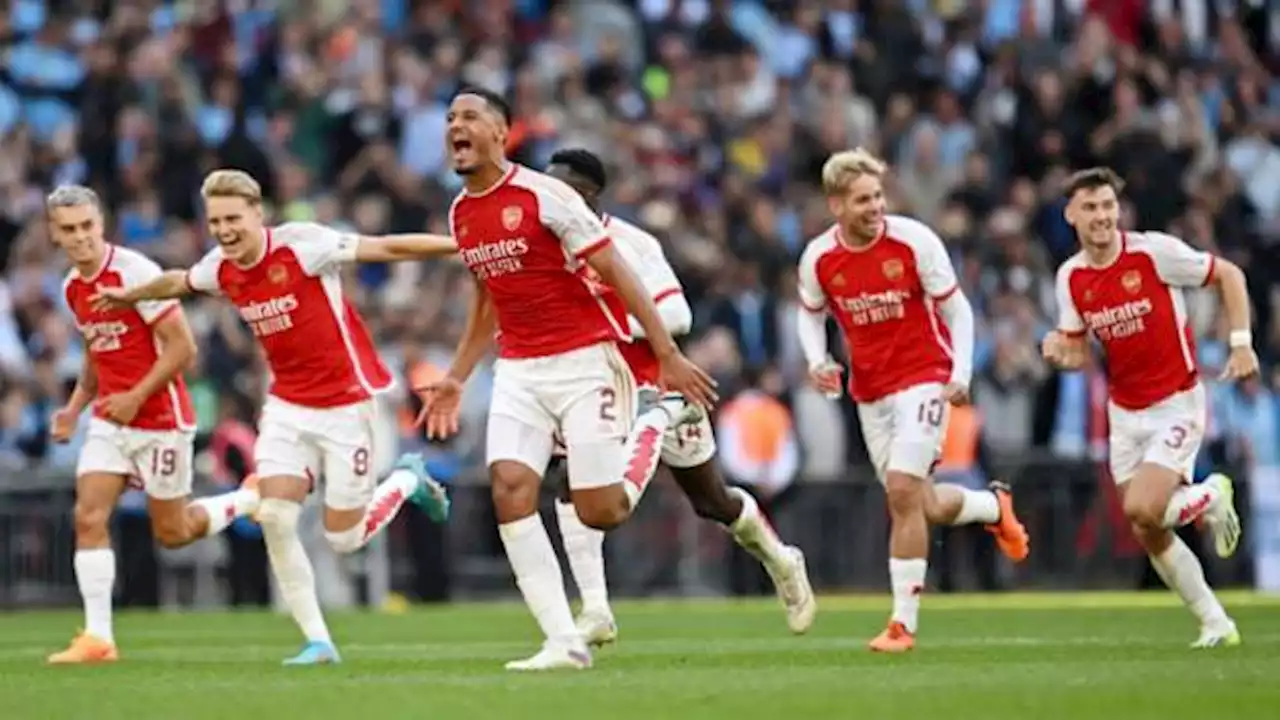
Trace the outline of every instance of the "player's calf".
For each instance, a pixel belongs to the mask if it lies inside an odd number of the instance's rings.
[[[630,517],[632,510],[631,501],[620,483],[598,488],[572,490],[573,505],[578,516],[584,525],[597,530],[608,531],[621,525]]]
[[[917,627],[921,596],[924,590],[927,573],[927,561],[929,530],[925,510],[925,479],[890,469],[885,475],[886,498],[891,520],[889,571],[893,598],[893,608],[888,627],[870,643],[869,648],[879,652],[901,652],[912,648]]]
[[[73,566],[84,609],[84,631],[77,636],[66,649],[49,656],[47,661],[52,664],[72,664],[109,662],[118,658],[113,631],[112,594],[116,572],[116,559],[110,544],[109,523],[114,508],[126,485],[126,477],[120,474],[100,472],[86,472],[79,475],[76,482],[76,500],[73,515],[76,543]]]
[[[332,645],[332,640],[321,610],[316,592],[313,568],[298,535],[298,525],[309,482],[301,477],[274,476],[261,478],[260,489],[262,497],[256,516],[261,526],[272,572],[276,579],[281,598],[305,636],[309,645]]]
[[[560,662],[578,662],[573,658],[585,658],[584,666],[589,666],[590,656],[582,637],[575,625],[566,594],[559,562],[538,510],[538,499],[541,483],[539,472],[521,462],[512,460],[491,461],[489,471],[500,536],[523,598],[538,622],[546,640],[543,650],[529,659],[508,664],[508,669],[543,669],[560,666]]]
[[[174,548],[184,546],[202,538],[217,535],[238,518],[248,516],[257,511],[260,499],[255,488],[243,487],[232,492],[191,500],[184,497],[169,499],[148,497],[148,508],[154,537],[163,547]]]

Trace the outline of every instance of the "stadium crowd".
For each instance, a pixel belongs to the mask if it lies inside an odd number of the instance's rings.
[[[1073,167],[1110,164],[1128,180],[1127,224],[1166,231],[1237,261],[1249,274],[1265,376],[1239,387],[1215,386],[1211,435],[1228,455],[1270,465],[1280,463],[1280,406],[1276,402],[1280,248],[1280,15],[1251,0],[830,0],[823,2],[456,0],[13,0],[0,23],[4,57],[0,102],[0,464],[73,467],[78,447],[50,445],[46,425],[75,379],[84,354],[60,293],[65,266],[49,243],[41,212],[44,194],[57,183],[89,183],[109,202],[115,239],[175,268],[195,261],[208,243],[197,212],[199,180],[215,166],[243,167],[262,180],[277,220],[314,220],[367,233],[443,230],[459,181],[447,167],[443,139],[447,97],[463,81],[506,93],[516,112],[511,157],[538,168],[560,147],[586,147],[609,163],[608,212],[635,220],[663,239],[696,311],[690,354],[733,393],[753,386],[784,400],[805,453],[800,476],[835,477],[862,454],[854,414],[804,387],[805,368],[795,337],[795,264],[805,241],[829,222],[816,180],[829,153],[860,144],[893,162],[892,208],[932,224],[948,243],[979,318],[975,394],[987,450],[1011,455],[1037,449],[1075,458],[1103,451],[1094,373],[1057,374],[1040,360],[1038,341],[1053,322],[1053,269],[1076,248],[1062,215],[1061,181]],[[462,324],[470,283],[460,265],[439,264],[360,267],[353,286],[386,356],[408,387],[446,365]],[[229,305],[201,300],[188,307],[202,353],[192,383],[202,434],[229,417],[251,418],[265,381],[250,338]],[[433,450],[438,474],[478,466],[487,394],[483,373],[470,386],[463,436]],[[1214,295],[1196,293],[1190,313],[1209,378],[1226,355]],[[410,424],[417,400],[403,394],[402,443],[426,445]]]

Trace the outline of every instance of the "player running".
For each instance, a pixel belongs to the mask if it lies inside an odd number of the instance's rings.
[[[448,115],[447,140],[454,170],[464,178],[465,188],[452,205],[449,222],[462,259],[476,278],[468,325],[446,378],[427,388],[423,414],[430,436],[443,436],[456,430],[462,386],[490,344],[496,324],[499,350],[487,431],[487,457],[499,530],[518,585],[547,642],[533,657],[506,664],[512,671],[590,667],[591,656],[573,621],[559,564],[538,511],[539,486],[553,452],[553,434],[559,431],[566,445],[572,499],[579,517],[590,527],[611,529],[629,516],[644,487],[623,479],[625,464],[622,446],[634,419],[635,381],[616,344],[627,336],[626,311],[636,316],[654,350],[664,386],[708,407],[715,399],[712,381],[681,354],[648,294],[613,246],[600,220],[574,191],[559,180],[507,161],[503,154],[511,113],[502,98],[487,90],[464,88],[454,96]],[[627,306],[596,295],[584,270],[590,266]]]
[[[836,224],[808,244],[799,264],[799,297],[808,311],[799,318],[799,337],[815,386],[831,396],[841,393],[840,369],[827,354],[826,316],[832,312],[843,334],[851,364],[848,390],[855,401],[867,450],[885,490],[891,523],[889,571],[894,605],[887,628],[868,644],[872,651],[903,653],[914,648],[921,594],[925,586],[930,525],[986,524],[1004,555],[1021,562],[1030,552],[1027,533],[1015,514],[1010,489],[996,482],[983,492],[947,484],[934,485],[929,478],[944,437],[948,406],[968,403],[975,321],[969,303],[960,290],[946,249],[936,234],[921,222],[904,216],[886,215],[882,180],[886,165],[862,149],[834,154],[824,165],[821,182]]]
[[[113,510],[129,481],[135,478],[145,492],[153,531],[162,546],[178,547],[220,532],[234,519],[254,511],[259,500],[252,488],[190,501],[195,417],[182,375],[195,361],[196,346],[180,305],[172,301],[138,303],[137,307],[102,311],[92,307],[90,299],[98,287],[134,288],[161,275],[160,267],[138,252],[106,243],[100,198],[89,188],[71,185],[56,188],[45,200],[52,239],[65,253],[73,266],[63,284],[64,296],[86,343],[86,355],[78,382],[65,406],[53,414],[50,433],[56,442],[67,442],[74,435],[81,413],[92,404],[93,414],[78,463],[74,515],[76,546],[73,565],[85,612],[85,628],[67,649],[49,656],[49,664],[113,662],[119,658],[112,623],[112,595],[117,563],[110,544],[109,523]]]
[[[772,578],[786,612],[791,631],[804,634],[812,624],[817,607],[801,550],[783,544],[762,514],[753,496],[738,488],[728,488],[715,463],[716,444],[707,414],[700,412],[688,422],[646,426],[639,422],[633,432],[639,432],[640,455],[649,461],[632,466],[647,486],[661,458],[698,515],[725,526],[738,544],[760,560]],[[664,325],[674,335],[685,335],[692,327],[692,312],[676,274],[667,261],[658,239],[626,221],[600,213],[597,202],[608,181],[602,161],[587,150],[561,150],[552,156],[546,172],[576,190],[600,217],[618,252],[635,272],[655,304]],[[589,644],[602,645],[616,640],[617,631],[608,597],[603,555],[604,533],[582,523],[566,494],[556,504],[559,526],[572,572],[584,603],[576,624]],[[660,391],[657,360],[637,319],[628,317],[633,342],[619,345],[641,392],[640,407],[656,404]],[[662,413],[655,420],[663,421],[677,415]]]
[[[339,662],[340,658],[319,607],[311,564],[296,531],[303,502],[318,477],[325,477],[324,524],[327,541],[339,553],[355,552],[392,521],[406,499],[420,505],[438,522],[448,516],[448,501],[442,488],[429,477],[419,456],[404,456],[383,483],[375,482],[380,462],[392,449],[375,447],[376,395],[388,389],[393,378],[379,357],[361,318],[342,293],[340,274],[343,264],[355,262],[386,262],[438,257],[455,251],[451,238],[430,235],[356,236],[307,222],[264,227],[261,188],[255,179],[240,170],[217,170],[206,178],[202,189],[209,232],[219,244],[189,270],[170,270],[143,284],[123,288],[101,287],[95,301],[102,308],[120,307],[185,296],[197,292],[223,294],[234,304],[263,349],[273,379],[262,413],[254,454],[261,502],[256,513],[281,595],[308,640],[301,652],[284,663],[298,665]]]
[[[1230,353],[1222,378],[1232,381],[1256,374],[1260,366],[1252,345],[1249,302],[1244,273],[1230,261],[1193,249],[1175,237],[1159,232],[1126,232],[1119,229],[1119,194],[1124,184],[1110,168],[1095,168],[1078,172],[1068,181],[1066,217],[1080,240],[1082,250],[1062,264],[1057,273],[1058,329],[1045,337],[1043,356],[1059,368],[1078,369],[1089,351],[1084,334],[1090,331],[1103,348],[1107,361],[1110,468],[1121,495],[1125,514],[1161,578],[1193,612],[1202,627],[1193,649],[1239,644],[1242,636],[1207,583],[1199,559],[1172,529],[1203,518],[1214,536],[1217,554],[1225,558],[1235,553],[1242,531],[1234,505],[1232,480],[1218,473],[1199,484],[1189,484],[1206,426],[1206,399],[1195,365],[1196,352],[1181,287],[1218,286],[1230,328]]]

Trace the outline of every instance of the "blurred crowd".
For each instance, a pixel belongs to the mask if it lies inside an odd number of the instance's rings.
[[[446,230],[446,207],[461,184],[448,168],[442,141],[448,97],[463,82],[506,93],[516,113],[509,154],[536,168],[561,146],[586,147],[605,158],[611,173],[607,211],[636,220],[663,239],[696,311],[689,353],[733,393],[753,385],[785,402],[804,450],[801,475],[833,478],[862,453],[853,413],[807,390],[795,332],[795,264],[803,244],[829,222],[816,180],[829,153],[861,144],[893,162],[891,206],[929,222],[948,243],[980,322],[975,390],[988,450],[1011,455],[1036,450],[1077,457],[1100,451],[1098,372],[1057,374],[1039,360],[1038,341],[1054,320],[1052,272],[1076,245],[1061,213],[1060,182],[1070,169],[1108,163],[1130,182],[1124,220],[1130,227],[1165,230],[1237,261],[1248,272],[1265,377],[1238,387],[1214,387],[1213,432],[1224,452],[1270,465],[1280,461],[1275,361],[1280,354],[1280,324],[1274,320],[1280,269],[1280,11],[1262,0],[841,0],[787,2],[692,0],[11,0],[0,26],[0,439],[0,463],[71,465],[77,449],[47,443],[47,419],[77,376],[83,352],[59,291],[64,267],[42,224],[41,197],[56,183],[89,183],[108,201],[114,241],[143,250],[166,266],[186,266],[206,248],[197,191],[202,174],[220,165],[244,168],[262,180],[275,219],[319,221],[368,233]],[[462,324],[470,282],[456,263],[359,267],[350,286],[404,388],[445,368]],[[187,306],[203,352],[192,382],[203,432],[229,417],[251,418],[265,379],[251,339],[227,304],[202,299]],[[470,385],[463,435],[431,450],[438,461],[464,469],[478,462],[489,379],[483,373]],[[1225,355],[1216,297],[1198,290],[1190,302],[1203,367],[1212,378]],[[416,399],[400,395],[403,443],[425,445],[409,422]]]

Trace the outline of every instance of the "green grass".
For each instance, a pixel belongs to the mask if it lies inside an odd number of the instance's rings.
[[[284,669],[278,663],[300,643],[288,617],[254,613],[120,614],[116,622],[124,660],[114,666],[46,668],[42,663],[75,629],[79,616],[71,613],[0,614],[0,719],[231,718],[380,720],[384,718],[552,719],[815,718],[1011,719],[1103,718],[1280,718],[1280,599],[1240,594],[1224,598],[1244,632],[1245,644],[1238,648],[1191,652],[1196,625],[1168,593],[927,597],[920,643],[912,655],[897,657],[871,655],[863,645],[884,623],[887,598],[825,597],[814,630],[806,637],[791,637],[772,602],[695,601],[619,603],[620,644],[597,653],[594,670],[532,676],[506,673],[501,664],[536,650],[536,629],[521,605],[473,604],[411,611],[402,615],[334,614],[330,622],[347,662],[340,666]]]

